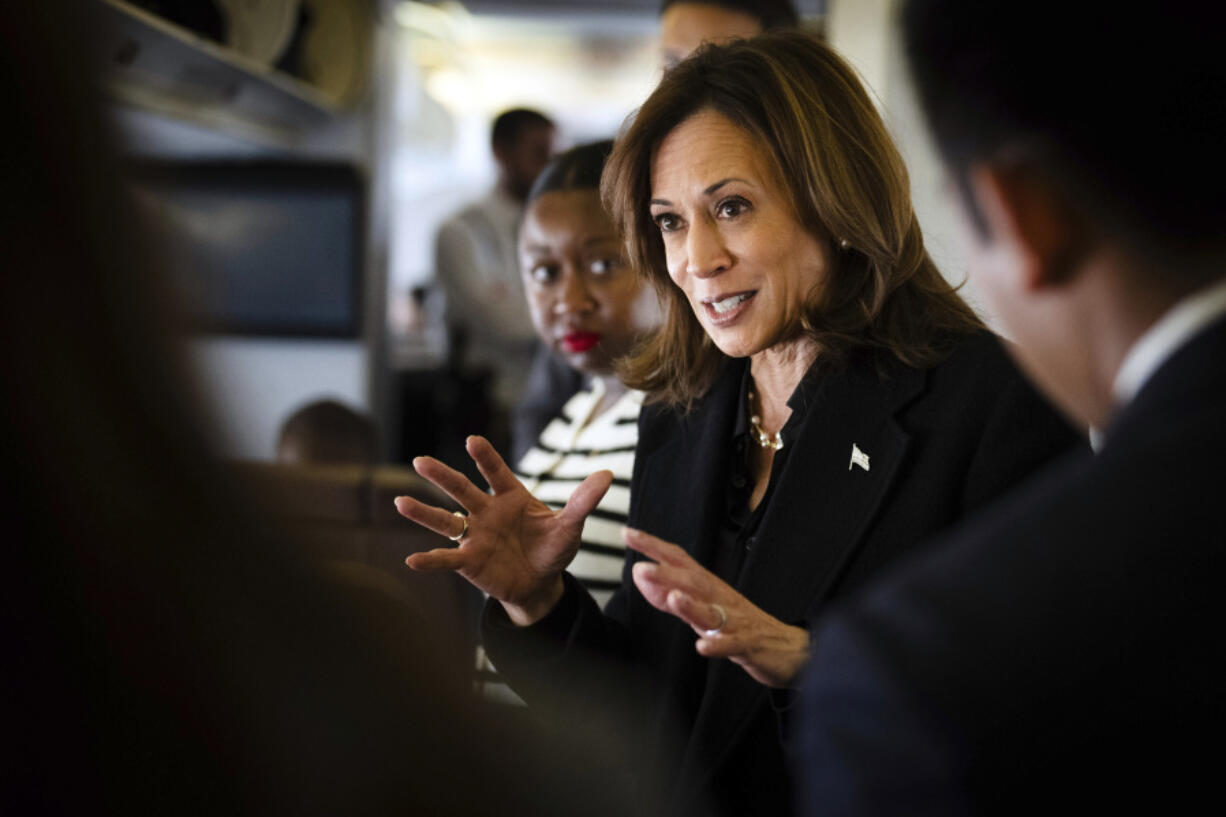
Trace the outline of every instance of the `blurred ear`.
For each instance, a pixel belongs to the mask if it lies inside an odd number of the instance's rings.
[[[1066,283],[1074,277],[1090,247],[1088,226],[1059,190],[1034,168],[1024,164],[1002,165],[979,164],[971,167],[968,173],[969,186],[993,241],[1012,256],[1022,280],[1018,282],[1022,291],[1033,291]]]

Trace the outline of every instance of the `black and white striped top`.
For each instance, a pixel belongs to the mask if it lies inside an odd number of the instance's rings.
[[[581,481],[596,471],[608,469],[615,475],[610,489],[586,521],[582,532],[580,549],[568,569],[589,591],[602,607],[620,584],[625,548],[620,532],[627,520],[638,418],[643,398],[643,392],[627,391],[613,406],[593,417],[606,392],[602,382],[595,379],[591,387],[576,394],[565,404],[560,414],[548,423],[536,443],[518,463],[516,474],[533,495],[552,507],[561,508]]]
[[[610,489],[584,523],[579,551],[567,569],[587,588],[602,608],[620,584],[625,548],[620,532],[628,519],[630,484],[637,438],[637,424],[644,393],[628,390],[612,407],[594,415],[606,393],[603,383],[595,379],[590,387],[571,396],[559,415],[550,420],[533,447],[521,458],[514,472],[533,495],[553,508],[562,508],[580,482],[595,471],[608,469],[615,475]],[[521,700],[503,683],[479,646],[477,658],[478,684],[485,698],[503,703],[523,705]]]

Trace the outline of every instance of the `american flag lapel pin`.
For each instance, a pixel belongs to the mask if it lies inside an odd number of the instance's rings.
[[[858,466],[867,472],[870,468],[869,456],[864,452],[857,445],[853,443],[848,469],[850,471],[854,466]]]

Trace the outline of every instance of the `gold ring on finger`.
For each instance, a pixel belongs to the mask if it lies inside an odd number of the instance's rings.
[[[458,511],[454,511],[452,515],[462,520],[463,526],[460,532],[457,535],[446,537],[452,541],[459,541],[468,533],[469,525],[468,516],[462,512]]]

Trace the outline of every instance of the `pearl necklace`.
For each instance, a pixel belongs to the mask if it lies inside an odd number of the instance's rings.
[[[753,413],[753,407],[756,397],[753,391],[749,389],[748,396],[750,415],[750,422],[759,445],[765,449],[781,450],[784,446],[780,431],[771,436],[766,433],[762,427],[760,416]]]

